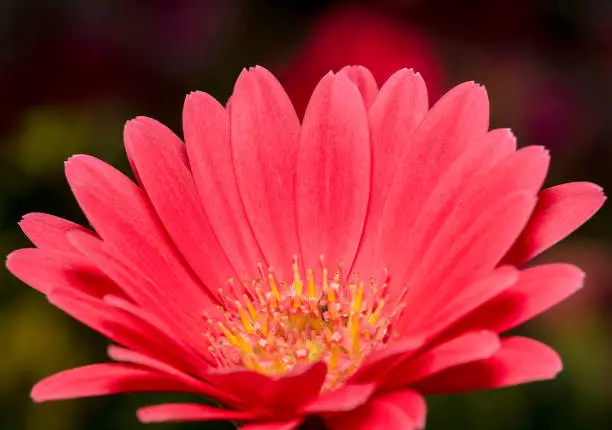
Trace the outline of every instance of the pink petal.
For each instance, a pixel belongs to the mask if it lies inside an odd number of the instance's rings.
[[[137,412],[138,419],[143,423],[178,422],[203,421],[235,420],[240,421],[251,420],[256,417],[251,413],[240,411],[222,409],[217,407],[199,404],[162,404],[140,408]]]
[[[428,196],[449,168],[471,143],[482,138],[487,131],[488,123],[488,99],[484,89],[472,83],[466,83],[456,87],[440,99],[424,118],[412,138],[408,137],[409,145],[398,164],[398,169],[388,193],[387,202],[379,221],[380,226],[374,248],[376,265],[381,268],[388,267],[392,270],[395,282],[401,285],[405,283],[405,275],[413,269],[405,264],[406,256],[414,245],[408,238],[416,220]]]
[[[444,330],[450,327],[464,316],[509,288],[517,281],[519,274],[518,270],[510,266],[504,266],[494,270],[483,278],[448,294],[441,294],[433,292],[427,303],[423,302],[417,311],[410,313],[409,321],[404,325],[405,335],[409,332],[413,336],[419,336],[429,340]],[[462,332],[454,332],[458,335]]]
[[[179,303],[185,312],[188,311],[195,315],[208,306],[210,302],[201,286],[186,269],[174,246],[168,239],[167,234],[153,210],[144,192],[117,170],[99,160],[89,156],[79,155],[71,158],[66,164],[66,173],[72,189],[80,205],[90,221],[114,255],[155,281],[160,289],[155,294],[171,296],[169,301]],[[73,232],[68,235],[74,235],[79,232]]]
[[[285,413],[297,410],[318,396],[327,372],[326,366],[322,361],[276,377],[270,376],[247,370],[239,370],[209,371],[206,380],[228,393],[248,403],[257,398],[257,408],[271,412],[285,411]]]
[[[55,288],[72,288],[76,290],[95,297],[101,297],[107,294],[121,294],[120,288],[103,274],[100,270],[81,255],[75,253],[69,254],[48,249],[26,248],[12,252],[7,258],[6,264],[9,271],[21,280],[44,294],[48,294]]]
[[[366,111],[360,94],[355,85],[342,72],[334,76],[330,73],[323,78],[315,90],[304,117],[296,167],[296,209],[300,242],[305,268],[316,268],[320,267],[320,256],[324,255],[326,261],[333,270],[340,262],[347,267],[351,267],[361,236],[368,202],[370,186],[370,150]]]
[[[236,81],[230,109],[231,138],[237,183],[244,203],[246,213],[256,238],[269,265],[273,266],[282,279],[291,279],[290,262],[293,255],[299,252],[296,224],[294,190],[295,184],[294,171],[299,133],[299,120],[287,95],[278,82],[268,71],[260,67],[248,71],[244,70]]]
[[[105,274],[122,288],[126,295],[143,308],[157,316],[169,326],[172,334],[206,350],[207,346],[201,332],[201,312],[209,307],[208,303],[197,307],[196,303],[203,293],[199,292],[192,297],[181,291],[183,286],[175,283],[168,284],[157,278],[151,272],[154,268],[149,269],[149,265],[155,265],[156,261],[139,260],[142,266],[133,264],[134,260],[124,258],[121,250],[89,235],[77,232],[73,232],[68,234],[71,243]],[[150,251],[145,248],[143,251]]]
[[[528,224],[519,238],[503,260],[507,263],[519,266],[547,249],[571,233],[589,219],[603,204],[606,198],[601,188],[594,184],[583,182],[567,183],[543,190],[540,194],[533,214]]]
[[[183,113],[183,125],[186,147],[195,183],[206,213],[218,239],[238,275],[251,274],[251,278],[255,278],[255,271],[259,263],[266,263],[255,239],[238,190],[233,164],[229,131],[229,117],[224,108],[212,97],[205,93],[195,92],[186,97]]]
[[[374,399],[364,407],[346,414],[333,415],[325,421],[330,430],[369,430],[373,429],[400,430],[423,429],[425,424],[426,404],[421,395],[411,390],[404,390],[385,394]]]
[[[186,150],[181,140],[163,125],[149,118],[140,117],[128,122],[125,127],[124,133],[125,147],[138,173],[139,178],[161,221],[184,258],[206,286],[213,291],[225,285],[228,278],[236,276],[221,247],[204,211],[186,160]],[[181,200],[178,205],[177,198]]]
[[[32,389],[31,396],[35,402],[40,402],[85,397],[109,395],[128,392],[177,391],[194,392],[193,388],[186,386],[179,381],[151,371],[124,364],[114,363],[104,363],[85,366],[68,370],[55,374],[40,381]]]
[[[394,269],[392,275],[395,284],[401,286],[405,279],[404,275],[415,271],[408,269],[419,264],[423,255],[429,249],[430,245],[449,218],[449,214],[453,214],[458,208],[466,206],[466,201],[481,198],[483,192],[481,183],[488,184],[484,181],[480,181],[482,175],[494,165],[514,152],[516,140],[508,130],[494,130],[473,141],[457,158],[439,180],[436,186],[431,190],[411,228],[406,231],[408,235],[405,240],[410,246],[405,249],[402,261],[403,266]],[[367,253],[368,230],[371,234],[376,217],[375,211],[376,204],[371,202],[361,253],[362,259]],[[503,189],[490,188],[496,192],[496,197],[503,193]],[[401,290],[391,289],[392,297],[397,294],[401,294]],[[479,186],[478,192],[470,192],[475,186]],[[373,194],[372,201],[377,200]],[[472,184],[471,188],[465,185]],[[370,259],[375,262],[375,257]],[[385,190],[386,186],[381,187]]]
[[[170,365],[150,356],[128,349],[119,347],[111,344],[108,348],[108,357],[114,360],[133,364],[145,367],[174,378],[189,386],[193,387],[197,392],[203,395],[214,399],[225,404],[236,404],[237,400],[222,391],[210,385],[196,379]]]
[[[511,337],[502,339],[502,348],[490,358],[456,367],[436,375],[417,384],[415,388],[425,394],[449,393],[496,388],[540,380],[553,379],[562,369],[562,363],[557,353],[547,346],[532,339],[520,337]]]
[[[413,135],[418,125],[427,112],[428,106],[427,90],[420,75],[410,70],[403,69],[395,73],[385,82],[369,112],[369,123],[372,147],[372,180],[370,199],[363,238],[355,265],[355,271],[371,276],[378,275],[384,267],[376,267],[371,264],[373,257],[370,251],[373,247],[380,224],[380,220],[390,187],[403,157],[411,148],[414,142]]]
[[[58,217],[42,213],[31,213],[24,216],[19,225],[28,238],[39,248],[58,252],[75,253],[75,251],[66,239],[66,233],[75,230],[94,234],[89,230],[72,222]]]
[[[89,327],[97,331],[113,341],[135,350],[149,353],[163,360],[181,367],[191,368],[189,362],[194,363],[193,356],[188,349],[184,348],[165,333],[157,329],[146,322],[139,319],[102,301],[72,290],[57,288],[49,296],[50,302],[65,312]],[[200,359],[199,366],[203,364]]]
[[[423,346],[425,339],[413,337],[403,337],[391,342],[384,348],[374,352],[367,356],[360,366],[348,380],[353,382],[376,381],[380,375],[385,374],[391,366],[403,357],[406,357],[416,352]]]
[[[509,288],[468,315],[453,328],[453,333],[459,333],[466,330],[481,329],[488,329],[499,333],[509,330],[534,317],[568,297],[582,287],[584,279],[584,273],[577,267],[567,264],[551,264],[532,267],[521,272],[518,281]]]
[[[519,192],[524,192],[534,198],[545,176],[549,160],[548,153],[541,147],[528,147],[511,154],[495,164],[493,168],[477,171],[475,175],[462,178],[463,165],[459,164],[460,169],[453,169],[441,180],[437,189],[432,192],[419,217],[411,229],[412,233],[406,240],[413,245],[406,250],[400,271],[392,269],[395,279],[419,287],[415,290],[425,293],[421,289],[430,284],[424,282],[421,276],[431,278],[432,268],[442,273],[449,246],[458,237],[465,237],[464,232],[473,227],[473,220],[478,217],[486,217],[489,210],[505,198]],[[454,266],[457,276],[470,276],[473,281],[499,263],[501,251],[505,254],[526,223],[526,219],[518,217],[507,221],[500,219],[491,226],[499,234],[505,234],[505,241],[489,242],[490,250],[480,255],[471,254],[481,261],[466,262]],[[527,212],[522,216],[529,216],[532,210],[532,203],[512,209]],[[444,275],[446,285],[453,285],[449,272]],[[467,162],[468,165],[477,166],[482,163]],[[471,161],[484,160],[478,155]],[[491,137],[492,133],[485,135],[485,142]],[[404,278],[402,273],[409,275],[408,279]],[[457,163],[467,158],[463,156]],[[454,177],[453,173],[458,173],[458,177]],[[465,185],[457,189],[458,184]]]
[[[486,331],[470,332],[434,347],[413,357],[408,358],[397,364],[386,374],[382,386],[387,390],[402,388],[418,380],[434,375],[452,367],[491,357],[495,353],[500,349],[500,342],[498,337],[495,333]]]
[[[377,387],[373,384],[347,384],[328,392],[323,393],[316,398],[305,405],[300,409],[300,413],[307,414],[319,414],[331,412],[344,412],[353,410],[365,404],[374,392]]]
[[[378,85],[372,73],[366,68],[362,66],[346,66],[341,69],[340,73],[344,73],[357,87],[362,96],[365,107],[368,110],[373,103],[378,93]]]
[[[271,422],[253,423],[242,426],[240,430],[292,430],[297,428],[301,424],[303,420],[301,418],[288,421],[278,422]]]
[[[405,299],[407,306],[395,328],[401,333],[411,333],[410,329],[420,321],[424,321],[431,314],[435,303],[444,303],[444,300],[451,300],[456,293],[476,281],[495,266],[511,245],[525,224],[535,204],[535,197],[529,192],[518,192],[490,203],[488,207],[477,207],[449,220],[432,243],[429,252],[425,255],[408,284],[415,286],[409,289]]]

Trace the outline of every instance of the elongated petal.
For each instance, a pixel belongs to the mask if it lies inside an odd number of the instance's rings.
[[[121,173],[105,163],[92,157],[81,155],[71,158],[66,164],[66,174],[72,189],[80,205],[90,221],[114,255],[120,257],[125,264],[131,264],[146,276],[156,280],[159,289],[157,293],[169,296],[169,302],[177,303],[183,311],[196,314],[207,307],[210,302],[203,289],[185,267],[173,244],[169,240],[165,231],[143,191]]]
[[[213,98],[207,94],[195,91],[186,98],[183,113],[183,125],[186,147],[193,176],[206,213],[218,239],[238,275],[250,274],[253,279],[258,263],[267,264],[259,248],[246,215],[243,203],[238,190],[232,157],[228,112]]]
[[[241,430],[293,430],[297,428],[302,423],[302,419],[298,418],[287,421],[279,422],[268,422],[254,423],[248,424],[242,427],[241,426]]]
[[[486,132],[488,127],[488,98],[483,88],[471,83],[466,83],[456,87],[441,98],[422,120],[410,145],[399,163],[397,172],[394,177],[380,221],[381,228],[378,233],[374,253],[377,258],[376,264],[380,267],[388,267],[398,272],[393,279],[401,285],[405,280],[400,268],[405,267],[405,272],[413,268],[404,266],[406,255],[413,244],[408,239],[411,229],[405,226],[413,226],[428,195],[450,166],[471,142],[479,140]]]
[[[431,245],[430,252],[423,257],[422,266],[416,270],[408,285],[416,285],[413,289],[409,289],[406,299],[407,307],[397,326],[399,333],[410,333],[410,328],[432,311],[433,303],[443,303],[444,298],[451,300],[455,293],[481,277],[494,267],[514,241],[525,224],[535,204],[535,197],[529,192],[519,192],[498,200],[478,215],[474,212],[475,217],[470,218],[466,215],[452,219],[439,234]],[[429,286],[439,286],[433,295]]]
[[[369,111],[369,122],[372,150],[372,180],[370,198],[364,233],[354,269],[356,271],[371,276],[378,275],[382,268],[374,266],[370,263],[373,257],[373,247],[380,225],[380,220],[389,190],[401,161],[406,153],[410,151],[415,141],[413,135],[418,125],[427,112],[428,106],[427,89],[420,75],[410,70],[403,69],[393,74],[384,84]]]
[[[145,270],[140,271],[126,260],[122,259],[115,248],[96,238],[77,232],[69,233],[71,243],[111,279],[121,286],[126,295],[146,310],[165,322],[173,335],[196,346],[200,345],[206,350],[205,340],[200,333],[201,322],[198,318],[199,314],[203,308],[187,310],[193,306],[186,303],[191,298],[187,296],[181,296],[173,285],[168,285],[146,274]]]
[[[299,120],[288,97],[276,79],[266,70],[260,67],[242,72],[236,83],[229,108],[230,112],[231,136],[234,164],[238,186],[244,203],[246,213],[256,238],[269,265],[273,266],[282,279],[289,279],[290,273],[288,269],[291,257],[299,251],[296,223],[294,191],[295,183],[294,170],[295,166],[299,133]]]
[[[403,390],[380,396],[360,409],[346,414],[338,415],[326,419],[326,425],[332,430],[368,430],[372,429],[403,430],[420,429],[424,427],[426,412],[425,400],[417,392],[410,390]]]
[[[268,411],[294,411],[316,398],[319,393],[327,372],[326,366],[322,361],[309,366],[294,370],[290,373],[274,377],[246,370],[234,370],[222,372],[209,372],[205,379],[226,392],[247,402],[257,398],[257,408]]]
[[[494,270],[483,278],[453,292],[449,295],[432,293],[432,297],[427,304],[423,303],[420,311],[411,314],[409,323],[405,325],[405,336],[408,332],[411,336],[418,336],[425,339],[430,339],[452,326],[463,317],[511,287],[519,277],[519,271],[510,266],[504,266]],[[455,332],[457,336],[462,332]],[[474,327],[478,329],[482,327]]]
[[[314,92],[305,114],[300,141],[296,171],[296,210],[298,218],[298,230],[304,263],[307,268],[319,268],[322,253],[332,269],[341,263],[351,267],[362,233],[370,190],[370,151],[366,112],[361,95],[354,84],[342,72],[335,76],[330,73],[322,79]]]
[[[111,340],[132,349],[153,355],[174,365],[191,370],[196,362],[201,368],[202,360],[194,361],[191,351],[178,343],[169,335],[144,321],[105,302],[86,295],[74,290],[57,288],[49,296],[50,302],[79,321],[102,334]]]
[[[416,384],[415,388],[425,394],[448,393],[496,388],[529,382],[554,378],[562,370],[562,364],[558,354],[549,347],[532,339],[520,337],[510,337],[502,339],[502,345],[499,351],[490,358],[456,367],[448,370]]]
[[[441,278],[435,281],[432,277],[436,272],[444,278],[444,285],[455,285],[456,278],[451,278],[451,272],[442,273],[445,269],[444,261],[452,255],[449,243],[457,242],[455,238],[467,238],[467,230],[475,228],[475,219],[486,219],[491,210],[502,201],[518,193],[524,193],[526,199],[535,199],[547,169],[549,160],[548,153],[540,147],[528,147],[509,155],[489,169],[477,170],[475,175],[462,175],[467,166],[456,164],[440,182],[438,188],[432,192],[413,228],[407,230],[412,232],[407,240],[411,245],[403,256],[401,265],[391,269],[396,279],[414,287],[414,293],[425,293],[427,286],[439,282]],[[525,203],[512,209],[521,211],[521,216],[512,218],[507,221],[490,219],[488,230],[504,236],[504,240],[482,242],[489,250],[480,254],[471,254],[478,259],[448,266],[458,276],[469,276],[472,282],[496,266],[523,229],[533,208],[533,202]],[[484,161],[478,153],[476,157],[462,157],[461,161],[467,161],[467,165],[478,166]],[[485,143],[492,133],[485,136]],[[454,177],[453,173],[460,174]]]
[[[216,407],[200,404],[162,404],[140,408],[137,413],[138,419],[144,423],[175,422],[204,421],[233,420],[242,421],[249,421],[256,417],[251,413],[247,412],[223,409]]]
[[[481,329],[488,329],[499,333],[509,330],[534,317],[568,297],[582,287],[584,279],[584,273],[577,267],[567,264],[548,264],[527,269],[521,272],[517,282],[509,288],[468,315],[451,330],[456,334],[466,330]]]
[[[161,124],[149,118],[140,117],[126,123],[124,134],[125,146],[138,173],[139,178],[161,221],[184,258],[206,286],[213,291],[226,284],[227,279],[236,276],[221,247],[204,211],[189,168],[185,161],[187,157],[184,145],[177,136]],[[176,204],[178,195],[181,203]]]
[[[352,382],[377,381],[380,375],[385,374],[393,364],[403,357],[407,357],[417,352],[425,342],[425,338],[409,337],[406,336],[391,342],[384,348],[374,352],[367,356],[361,365],[349,379]]]
[[[75,253],[70,254],[51,250],[52,249],[26,248],[12,252],[7,258],[6,264],[9,271],[24,282],[44,294],[49,294],[54,288],[71,288],[95,297],[101,297],[107,294],[121,294],[120,288],[101,272],[97,267],[92,264],[83,256]]]
[[[376,384],[347,384],[331,391],[323,393],[300,409],[300,412],[304,414],[318,414],[336,412],[344,412],[353,410],[365,404],[376,389]]]
[[[501,346],[498,336],[494,332],[484,331],[469,332],[447,342],[443,343],[395,365],[385,376],[382,386],[389,390],[405,387],[418,380],[429,377],[452,367],[488,358],[497,352]]]
[[[193,388],[188,387],[178,381],[163,375],[147,370],[128,365],[117,363],[108,363],[104,364],[96,364],[72,369],[47,377],[34,386],[30,394],[35,402],[107,395],[132,392],[173,391],[194,391]]]
[[[537,205],[531,218],[525,229],[505,258],[504,262],[519,266],[547,249],[574,231],[590,218],[603,204],[606,198],[601,188],[595,184],[584,182],[575,182],[560,185],[543,190],[539,196]]]
[[[74,253],[75,251],[66,239],[66,234],[71,231],[78,231],[94,233],[84,227],[70,221],[55,216],[42,213],[31,213],[24,216],[19,225],[22,230],[37,248],[59,252]]]

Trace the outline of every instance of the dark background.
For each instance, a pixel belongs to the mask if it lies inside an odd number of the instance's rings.
[[[136,115],[152,116],[178,131],[184,94],[199,88],[225,101],[242,67],[261,64],[277,73],[301,110],[317,79],[331,68],[358,62],[371,68],[381,83],[395,68],[412,67],[421,71],[430,87],[433,99],[464,79],[484,83],[491,96],[493,127],[513,127],[521,145],[544,144],[552,151],[552,165],[548,184],[587,179],[612,190],[612,1],[602,0],[535,0],[494,1],[378,0],[372,2],[228,0],[173,1],[67,0],[1,0],[0,5],[0,251],[4,256],[14,249],[29,245],[15,225],[24,213],[40,210],[84,223],[63,176],[63,161],[73,153],[90,153],[128,171],[121,141],[123,122]],[[612,324],[611,211],[606,207],[586,226],[539,260],[577,262],[588,274],[586,288],[562,305],[519,330],[551,344],[564,358],[565,370],[557,380],[502,390],[429,399],[428,429],[512,430],[612,428]],[[0,430],[114,430],[144,428],[133,415],[136,407],[151,401],[177,400],[173,395],[130,395],[33,405],[28,390],[38,379],[65,368],[104,360],[107,341],[50,306],[41,295],[1,271],[0,279]],[[232,428],[227,425],[201,423],[188,425],[157,425],[158,429]]]

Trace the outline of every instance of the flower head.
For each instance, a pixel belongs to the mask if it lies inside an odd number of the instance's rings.
[[[470,82],[456,86],[430,109],[422,77],[406,69],[394,73],[379,90],[367,68],[350,67],[324,77],[315,89],[301,124],[283,88],[267,70],[258,67],[241,73],[227,108],[203,92],[188,95],[183,114],[184,143],[168,129],[149,118],[138,118],[125,125],[125,144],[137,185],[118,171],[91,156],[76,155],[65,164],[70,187],[94,230],[45,214],[27,214],[19,225],[37,247],[15,251],[8,257],[7,266],[16,276],[48,296],[53,304],[121,346],[109,346],[110,363],[88,365],[51,376],[35,385],[31,396],[37,401],[140,391],[183,391],[201,394],[202,404],[164,404],[139,410],[142,422],[228,419],[245,423],[245,429],[291,430],[314,418],[332,430],[380,428],[395,429],[422,428],[426,419],[423,395],[500,387],[555,377],[562,367],[558,355],[536,340],[502,334],[560,301],[582,286],[583,272],[570,264],[551,264],[522,269],[523,264],[567,235],[588,219],[605,201],[600,188],[590,183],[569,183],[540,191],[550,158],[540,146],[516,150],[514,136],[507,130],[488,130],[488,101],[485,89]],[[214,399],[221,407],[206,406],[204,399]]]

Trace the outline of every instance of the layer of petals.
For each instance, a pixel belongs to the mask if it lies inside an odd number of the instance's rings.
[[[411,390],[402,390],[379,396],[363,407],[355,411],[345,414],[336,415],[326,419],[326,425],[332,430],[369,430],[373,429],[400,430],[424,429],[426,413],[426,404],[421,395]]]
[[[414,143],[413,134],[428,110],[428,101],[427,90],[422,78],[419,74],[409,70],[403,69],[392,75],[383,85],[368,114],[372,151],[372,171],[370,199],[364,233],[355,265],[355,271],[372,276],[378,275],[381,268],[371,264],[374,255],[370,252],[378,232],[383,209],[391,185],[402,160],[406,153],[410,151]]]
[[[238,188],[235,175],[230,142],[229,117],[224,107],[207,93],[195,92],[186,97],[183,112],[183,126],[186,147],[194,180],[209,221],[220,243],[238,275],[249,274],[251,279],[256,277],[254,272],[260,262],[266,264],[250,226]]]
[[[366,110],[361,96],[356,86],[342,73],[335,75],[330,73],[323,78],[315,90],[305,113],[300,139],[296,170],[296,207],[300,244],[305,267],[315,268],[320,266],[320,256],[324,255],[326,261],[332,268],[341,262],[347,267],[351,267],[362,233],[369,196],[370,184],[370,149]]]
[[[227,279],[236,275],[220,245],[204,211],[189,168],[185,161],[187,157],[185,147],[178,137],[160,123],[149,118],[139,117],[127,123],[124,130],[125,147],[138,174],[139,179],[164,227],[188,264],[214,295],[216,288],[226,284]],[[176,204],[179,197],[181,204]]]
[[[506,157],[487,170],[481,171],[468,181],[454,181],[465,185],[456,190],[452,182],[441,181],[439,191],[450,199],[437,199],[441,196],[435,190],[414,226],[406,239],[410,244],[396,269],[391,267],[399,281],[415,286],[415,293],[427,294],[424,289],[428,285],[433,285],[443,278],[446,285],[456,286],[456,277],[469,277],[472,282],[497,265],[524,228],[535,204],[536,195],[541,185],[548,167],[549,155],[542,147],[527,147]],[[483,233],[500,236],[496,238],[490,237],[485,241],[479,240],[479,244],[488,249],[476,253],[476,248],[463,241],[468,238],[468,232],[477,228],[478,220],[485,220],[501,205],[516,197],[520,193],[524,194],[524,202],[508,209],[515,214],[501,212],[500,218],[490,218],[486,221],[489,225]],[[467,244],[473,260],[460,263],[456,261],[447,266],[445,262],[451,262],[452,248]],[[434,281],[435,273],[442,276]],[[447,195],[446,189],[455,191]]]
[[[377,387],[373,384],[351,384],[349,383],[331,391],[323,393],[313,400],[308,403],[300,409],[300,413],[310,415],[328,413],[344,412],[353,410],[365,404],[374,392]]]
[[[152,355],[182,368],[191,369],[197,362],[190,351],[177,342],[166,333],[122,310],[102,301],[73,290],[63,289],[55,289],[49,296],[50,302],[85,325],[99,332],[109,339],[134,350]]]
[[[584,273],[575,266],[567,264],[551,264],[532,267],[521,272],[517,282],[507,289],[468,315],[451,329],[455,334],[465,330],[486,329],[501,333],[511,329],[534,317],[568,297],[582,287],[584,280]]]
[[[437,394],[489,389],[521,384],[534,381],[552,379],[562,370],[562,363],[557,353],[548,346],[529,338],[517,337],[502,338],[502,345],[499,351],[490,358],[484,360],[455,367],[416,384],[415,388],[425,394]]]
[[[488,358],[492,356],[499,350],[501,345],[498,337],[495,333],[487,331],[480,331],[476,332],[470,332],[436,346],[415,356],[398,363],[390,369],[381,385],[384,390],[391,390],[406,387],[418,380],[430,377],[452,367]]]
[[[497,268],[480,280],[470,283],[462,288],[452,292],[439,290],[431,292],[427,302],[423,301],[418,311],[413,311],[408,318],[409,320],[403,325],[404,335],[419,336],[425,339],[430,340],[453,325],[463,317],[481,306],[508,289],[519,279],[519,271],[511,266],[503,266]],[[482,327],[474,327],[477,329]]]
[[[274,416],[291,414],[318,396],[327,372],[326,365],[322,362],[318,362],[312,365],[301,368],[280,376],[270,376],[247,370],[222,371],[208,372],[205,379],[229,394],[239,399],[244,399],[247,403],[253,399],[257,399],[256,408]]]
[[[431,191],[455,161],[471,143],[478,140],[486,133],[488,126],[488,98],[483,88],[472,83],[466,83],[456,87],[441,98],[422,120],[396,171],[380,221],[380,226],[373,251],[377,267],[388,267],[395,273],[394,280],[401,285],[405,282],[405,276],[412,268],[405,265],[406,256],[414,245],[408,238],[416,220]]]
[[[401,333],[411,333],[409,328],[430,314],[434,303],[442,304],[444,299],[451,300],[456,293],[485,275],[487,271],[492,270],[514,241],[526,223],[535,205],[535,196],[528,192],[517,192],[497,201],[486,208],[482,207],[480,213],[468,209],[460,216],[456,216],[449,220],[432,243],[429,252],[422,257],[421,263],[407,284],[414,287],[408,290],[406,298],[407,306],[396,328]],[[413,315],[420,315],[413,320]],[[436,289],[432,295],[432,288]]]

